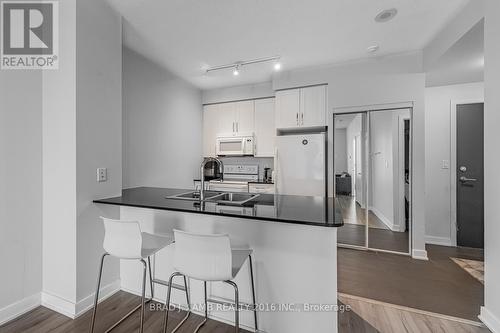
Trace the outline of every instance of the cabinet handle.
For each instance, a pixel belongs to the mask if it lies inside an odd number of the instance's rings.
[[[236,122],[236,132],[239,132],[239,122]]]
[[[301,124],[304,125],[304,113],[301,113]]]
[[[298,127],[299,123],[299,114],[297,111],[296,116],[296,124]]]
[[[232,125],[232,130],[234,134],[235,131],[235,122],[233,122]]]

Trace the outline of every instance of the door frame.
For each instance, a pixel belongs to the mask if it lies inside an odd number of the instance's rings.
[[[456,156],[457,142],[457,135],[456,130],[457,122],[456,118],[458,105],[484,103],[484,98],[478,98],[474,99],[454,99],[450,100],[450,176],[450,241],[450,245],[456,247],[457,245],[457,184],[456,180],[457,166]]]
[[[413,229],[413,220],[414,215],[413,208],[413,182],[414,176],[413,159],[414,147],[415,141],[413,137],[414,131],[414,115],[415,107],[414,102],[403,102],[399,103],[380,104],[346,107],[338,107],[334,108],[329,112],[328,117],[329,124],[332,124],[333,130],[329,131],[329,140],[331,143],[332,156],[334,156],[334,145],[335,115],[351,114],[367,114],[367,135],[369,138],[370,132],[369,125],[370,121],[369,117],[371,112],[382,111],[387,111],[403,109],[410,109],[410,132],[411,136],[410,149],[410,172],[409,176],[410,182],[409,197],[410,195],[409,220],[409,230],[408,253],[381,249],[370,248],[368,242],[368,214],[366,214],[366,231],[365,246],[351,245],[338,243],[337,247],[366,251],[388,253],[411,257],[413,257],[414,248]],[[371,156],[368,138],[361,144],[365,144],[369,156]],[[369,189],[367,185],[365,189],[363,189],[366,194],[365,200],[369,203]],[[335,198],[335,181],[329,193]],[[329,165],[329,172],[334,173],[333,159]],[[367,171],[367,177],[366,182],[370,183],[370,171]],[[365,164],[369,164],[369,157]]]
[[[395,214],[400,222],[397,231],[402,232],[406,228],[405,199],[405,167],[405,122],[407,119],[410,123],[409,129],[410,143],[408,153],[411,161],[412,151],[412,135],[413,137],[412,129],[411,110],[409,115],[398,115],[398,166],[397,170],[398,178],[398,191],[395,191],[394,196],[397,196],[394,201],[397,205],[397,214]],[[411,187],[411,182],[412,166],[410,161],[409,170],[409,175],[410,189]],[[411,189],[409,192],[409,201],[411,206]]]

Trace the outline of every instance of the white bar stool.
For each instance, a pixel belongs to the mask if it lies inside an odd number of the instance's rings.
[[[154,279],[152,271],[150,258],[160,250],[172,244],[174,240],[172,235],[162,236],[141,232],[140,225],[138,221],[127,221],[110,219],[101,217],[104,223],[105,233],[103,245],[105,252],[102,256],[99,269],[90,332],[93,333],[95,324],[103,266],[105,257],[109,255],[120,259],[129,260],[139,260],[143,265],[143,274],[141,303],[104,332],[110,332],[138,309],[141,308],[139,332],[143,333],[145,307],[145,303],[149,302],[153,299],[154,293],[153,283],[157,283],[167,285],[163,281]],[[147,269],[149,267],[151,298],[145,299]],[[176,285],[174,288],[186,291],[186,297],[189,305],[188,287],[186,279],[184,279],[184,287]]]
[[[178,230],[174,230],[175,239],[174,264],[175,271],[169,279],[166,303],[166,309],[164,324],[164,332],[167,332],[167,327],[170,303],[171,289],[174,277],[179,276],[191,278],[205,282],[204,283],[205,319],[198,325],[194,332],[196,333],[208,320],[208,302],[233,306],[235,311],[235,332],[239,333],[239,313],[240,307],[238,287],[236,283],[232,281],[236,276],[247,259],[249,266],[251,278],[252,305],[247,305],[246,309],[251,308],[254,313],[255,332],[258,332],[257,323],[257,313],[251,249],[232,249],[230,243],[229,235],[203,235],[183,232]],[[235,303],[227,303],[216,300],[207,299],[207,281],[216,281],[223,282],[230,285],[234,288],[235,296]],[[172,333],[176,332],[181,326],[191,311],[189,311],[186,317],[173,329]]]

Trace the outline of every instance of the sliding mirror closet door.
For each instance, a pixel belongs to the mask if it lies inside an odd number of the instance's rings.
[[[340,114],[334,115],[334,172],[335,204],[337,210],[341,212],[343,218],[344,226],[338,229],[338,242],[343,245],[367,248],[367,224],[367,178],[368,174],[367,165],[368,156],[367,151],[367,113],[354,113],[352,114]]]
[[[369,157],[368,198],[368,248],[382,250],[404,253],[410,253],[411,197],[411,109],[399,109],[398,110],[376,111],[369,112]]]

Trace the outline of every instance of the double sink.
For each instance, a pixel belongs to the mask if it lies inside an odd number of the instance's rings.
[[[204,191],[205,197],[204,201],[210,202],[214,202],[218,204],[240,206],[242,206],[256,199],[261,194],[239,193],[228,192],[208,191]],[[167,199],[187,200],[194,201],[200,201],[200,191],[192,191],[185,193],[179,194],[167,197]]]

